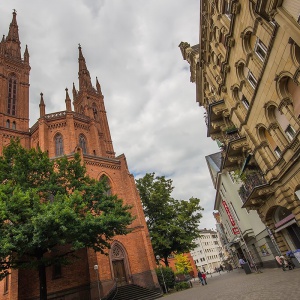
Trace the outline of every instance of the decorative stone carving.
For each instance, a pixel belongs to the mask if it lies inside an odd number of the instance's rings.
[[[234,47],[235,43],[235,39],[232,37],[231,37],[227,39],[227,46],[230,47]]]
[[[226,86],[222,86],[221,89],[221,90],[223,93],[227,93],[227,89]]]
[[[239,2],[235,2],[237,3],[233,3],[231,7],[231,13],[236,15],[240,13],[241,5]]]
[[[230,67],[227,63],[226,66],[225,64],[223,68],[225,73],[229,73],[230,71]]]

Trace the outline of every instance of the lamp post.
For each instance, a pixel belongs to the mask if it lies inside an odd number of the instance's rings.
[[[157,255],[156,258],[160,269],[163,281],[166,293],[168,293],[166,285],[164,278],[164,276],[162,270],[160,266],[160,261],[159,263],[160,257],[161,256]]]
[[[100,289],[99,276],[98,269],[98,265],[94,265],[94,269],[96,273],[97,277],[97,281],[98,293],[99,300],[101,300]]]

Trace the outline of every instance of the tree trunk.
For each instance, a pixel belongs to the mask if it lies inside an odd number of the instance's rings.
[[[164,263],[166,267],[169,267],[168,256],[166,257],[164,257]]]
[[[46,272],[46,268],[44,263],[40,261],[40,263],[38,267],[39,275],[40,293],[40,300],[47,300],[47,289]]]

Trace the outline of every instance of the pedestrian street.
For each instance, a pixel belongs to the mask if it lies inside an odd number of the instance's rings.
[[[300,268],[288,271],[282,271],[282,269],[275,269],[262,269],[262,273],[258,274],[254,273],[246,275],[242,269],[236,270],[229,273],[221,272],[221,276],[217,273],[212,276],[208,275],[207,280],[208,284],[204,286],[200,285],[198,279],[192,280],[193,288],[168,295],[165,295],[163,299],[168,300],[198,300],[202,299],[209,300],[221,299],[236,300],[284,300],[300,300]]]

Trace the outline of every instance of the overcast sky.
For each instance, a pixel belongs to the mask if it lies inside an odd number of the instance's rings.
[[[203,110],[195,101],[195,85],[190,82],[189,64],[183,60],[178,45],[182,41],[198,45],[199,21],[199,0],[49,0],[1,0],[0,9],[0,33],[7,35],[12,16],[12,10],[16,8],[22,54],[27,43],[29,49],[31,70],[30,81],[30,124],[32,125],[38,120],[40,92],[43,92],[46,105],[46,113],[65,110],[65,88],[68,87],[71,95],[72,83],[78,88],[78,46],[80,42],[94,86],[97,75],[103,92],[114,148],[117,155],[122,153],[126,155],[130,171],[137,179],[149,172],[172,179],[175,187],[173,198],[186,200],[193,196],[201,199],[201,203],[205,210],[200,228],[215,228],[215,221],[212,214],[215,194],[206,163],[205,156],[219,151],[216,143],[206,136],[206,126],[204,121]]]

